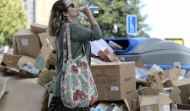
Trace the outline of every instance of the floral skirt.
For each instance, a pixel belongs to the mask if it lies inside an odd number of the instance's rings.
[[[60,97],[52,97],[48,111],[90,111],[90,107],[91,109],[90,105],[89,107],[79,108],[71,109],[64,106]]]

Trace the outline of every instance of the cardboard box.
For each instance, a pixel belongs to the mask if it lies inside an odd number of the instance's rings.
[[[6,67],[11,67],[18,68],[17,64],[19,60],[22,56],[20,55],[16,55],[4,54],[3,57],[2,63],[5,64]]]
[[[56,50],[56,46],[55,43],[56,37],[52,36],[51,36],[46,32],[44,33],[40,33],[39,36],[42,46],[44,45],[44,43],[46,40],[47,38],[49,40],[51,45],[53,48],[53,50]]]
[[[163,90],[168,91],[163,93],[169,93],[169,96],[172,101],[173,104],[175,104],[177,100],[178,97],[180,97],[181,90],[177,87],[175,87],[177,86],[164,88],[158,84],[154,82],[151,84],[151,88],[158,89],[160,89],[162,92]]]
[[[14,55],[18,55],[18,50],[15,37],[13,37],[13,53]]]
[[[140,111],[170,111],[170,105],[172,102],[168,95],[164,95],[160,94],[157,96],[142,96],[141,98]]]
[[[180,95],[182,104],[189,104],[190,103],[189,99],[190,95],[190,78],[184,78],[186,79],[178,80],[169,80],[166,82],[164,84],[165,87],[170,87],[177,86],[181,91]]]
[[[139,97],[139,95],[137,91],[135,91],[126,95],[126,98],[124,98],[124,101],[127,106],[128,110],[131,111],[138,111],[139,107],[138,103]]]
[[[184,76],[186,71],[182,69],[176,68],[171,68],[173,69],[168,69],[164,71],[165,75],[169,75],[168,78],[169,81],[170,79],[173,80],[178,80],[179,76],[185,77]]]
[[[42,86],[43,86],[48,83],[48,82],[53,81],[53,76],[56,76],[56,71],[54,70],[49,70],[46,68],[44,68],[41,72],[38,77],[37,83],[41,85]]]
[[[42,33],[39,33],[40,43],[41,41],[42,46],[43,46],[45,41],[47,40],[45,39],[49,39],[50,41],[50,35],[46,32]]]
[[[148,82],[154,82],[158,83],[161,87],[163,87],[162,80],[162,78],[161,78],[163,75],[162,69],[160,68],[154,64],[151,68],[148,75],[147,74],[147,78]]]
[[[162,89],[157,89],[148,87],[144,87],[144,88],[138,90],[131,93],[127,94],[125,99],[124,100],[125,103],[129,109],[129,111],[139,111],[140,103],[141,100],[139,100],[139,96],[143,96],[147,95],[145,96],[159,95],[160,93],[162,94],[166,94],[166,95],[168,94],[170,99],[172,100],[172,103],[176,103],[176,101],[179,96],[180,92],[181,92],[179,88],[175,87],[170,88],[166,89],[170,91],[170,92],[167,91],[161,88]],[[139,102],[139,104],[136,103]],[[152,111],[154,111],[153,109]]]
[[[114,53],[110,51],[106,48],[103,52],[101,49],[98,53],[98,54],[102,60],[104,60],[106,62],[121,62],[123,61],[119,59]]]
[[[127,93],[131,92],[136,90],[136,86],[135,69],[135,63],[133,62],[121,62],[119,63],[108,63],[96,64],[91,66],[91,70],[95,81],[98,92],[98,100],[120,100],[124,99]]]
[[[103,61],[107,62],[111,62],[107,56],[106,56],[102,50],[101,49],[98,53],[98,54]]]
[[[35,23],[30,25],[32,32],[37,33],[41,33],[46,32],[47,28],[47,26],[41,24]]]
[[[54,60],[56,60],[56,54],[54,53],[50,53],[49,58],[49,59]]]
[[[51,53],[53,53],[54,48],[53,47],[51,44],[51,41],[50,43],[49,39],[46,38],[44,43],[42,47],[40,53],[41,51],[41,54],[45,61],[47,61],[48,60]]]
[[[56,60],[50,59],[48,59],[47,62],[46,68],[50,70],[52,69],[55,70],[56,62]]]
[[[105,57],[106,55],[111,62],[122,62],[115,54],[111,52],[107,49],[104,50]]]
[[[22,29],[20,30],[15,34],[16,42],[18,50],[18,54],[21,55],[25,55],[27,56],[36,58],[39,52],[40,52],[41,46],[41,45],[38,35],[37,35],[29,30],[25,29]]]

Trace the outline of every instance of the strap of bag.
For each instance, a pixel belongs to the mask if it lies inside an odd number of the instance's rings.
[[[66,25],[66,31],[64,33],[64,37],[66,37],[67,45],[67,50],[68,54],[67,52],[68,56],[68,59],[72,59],[71,45],[70,31],[70,26],[68,22]],[[83,50],[85,54],[84,42],[82,46],[83,46]],[[66,58],[64,58],[64,61],[66,61]],[[64,42],[63,41],[63,43],[64,43]]]
[[[71,49],[71,45],[70,32],[70,27],[69,23],[66,24],[67,26],[66,32],[67,36],[67,45],[68,55],[68,59],[72,59]]]
[[[64,34],[63,43],[63,62],[67,60],[67,57],[64,57],[64,55],[67,55],[68,53],[69,52],[64,53],[64,47],[67,46],[67,30],[66,32],[67,28],[67,25],[69,24],[66,24],[64,28]],[[65,45],[65,43],[66,43],[66,44]]]

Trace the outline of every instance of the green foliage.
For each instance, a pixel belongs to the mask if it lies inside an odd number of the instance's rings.
[[[14,35],[18,30],[23,28],[27,28],[28,24],[26,13],[22,4],[21,0],[0,0],[0,46],[8,45],[12,45],[12,38]]]
[[[94,6],[99,6],[99,12],[98,14],[94,14],[94,16],[99,24],[103,34],[103,37],[107,38],[114,37],[149,37],[149,36],[146,32],[150,30],[149,26],[146,24],[144,22],[146,18],[146,15],[142,15],[141,12],[142,7],[143,9],[144,4],[139,0],[86,0],[87,3],[89,3],[89,6],[96,5]],[[130,35],[126,34],[126,28],[127,30],[126,23],[126,16],[129,15],[136,15],[137,17],[137,28],[138,34],[134,36],[135,35]],[[81,23],[83,24],[82,25],[90,27],[88,22],[87,19]],[[114,31],[114,25],[112,24],[116,24],[118,29],[118,32]]]

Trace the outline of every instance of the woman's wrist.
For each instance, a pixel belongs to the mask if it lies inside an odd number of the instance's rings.
[[[90,13],[91,14],[87,15],[89,21],[91,25],[96,24],[98,24],[93,15]]]

